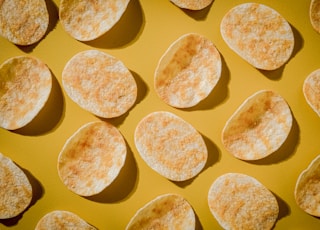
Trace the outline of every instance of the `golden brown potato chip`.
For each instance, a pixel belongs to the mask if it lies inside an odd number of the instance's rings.
[[[318,155],[310,164],[307,169],[304,170],[299,176],[296,183],[295,192],[295,199],[299,207],[307,213],[314,216],[320,217],[320,155]]]
[[[128,111],[134,105],[137,95],[137,85],[131,73],[121,61],[112,56],[97,50],[87,50],[79,53],[72,57],[66,65],[62,73],[62,83],[65,90],[69,97],[82,108],[100,117],[109,118],[117,117]]]
[[[227,173],[217,178],[210,187],[208,194],[208,203],[210,211],[221,226],[225,229],[272,229],[278,218],[279,208],[276,198],[266,187],[254,178],[244,174],[236,173]]]
[[[209,95],[217,83],[220,78],[222,65],[220,54],[212,42],[203,36],[195,33],[190,33],[182,36],[170,46],[161,58],[155,72],[154,87],[159,97],[165,102],[173,107],[182,108],[186,108],[194,106]]]
[[[169,0],[173,3],[179,7],[182,8],[190,10],[199,10],[203,9],[208,6],[214,1],[212,0]]]
[[[320,69],[313,71],[305,80],[303,86],[303,93],[307,102],[314,111],[320,116]]]
[[[226,14],[222,20],[220,27],[222,37],[230,48],[241,57],[256,68],[266,70],[273,70],[278,68],[288,61],[292,54],[294,46],[294,36],[290,25],[277,11],[262,4],[254,3],[244,3],[233,8]]]
[[[35,43],[39,41],[45,34],[47,30],[49,23],[49,15],[47,9],[45,0],[30,0],[26,1],[18,0],[2,0],[0,3],[0,34],[11,42],[18,45],[30,45]]]
[[[175,194],[165,194],[155,198],[140,209],[136,213],[132,218],[125,229],[128,230],[157,229],[172,229],[195,230],[195,215],[193,210],[191,206],[182,196]]]
[[[173,181],[182,181],[187,180],[195,176],[204,168],[208,155],[205,143],[202,137],[194,127],[179,117],[169,112],[160,111],[162,112],[154,112],[148,115],[140,121],[136,128],[134,136],[135,144],[140,155],[147,164],[149,166],[159,174]]]
[[[85,221],[82,219],[77,215],[68,211],[56,210],[48,213],[40,219],[35,228],[35,230],[74,230],[78,229],[85,230],[96,230],[96,228],[90,225]]]
[[[111,29],[119,20],[125,11],[130,0],[116,0],[118,1],[110,0],[107,1],[103,0],[97,0],[93,1],[83,0],[60,0],[59,14],[61,23],[66,32],[70,34],[74,38],[81,41],[88,41],[93,40],[99,37]]]
[[[98,121],[96,122],[91,122],[84,125],[71,136],[66,142],[59,155],[58,162],[58,172],[61,179],[64,184],[68,189],[77,194],[83,196],[91,196],[99,193],[112,183],[118,175],[124,164],[127,151],[126,144],[123,137],[116,127],[106,122]]]
[[[15,217],[24,211],[29,205],[32,199],[32,187],[27,177],[23,171],[9,158],[0,153],[0,214],[0,219],[6,219]]]
[[[286,101],[279,95],[272,91],[266,90],[262,90],[257,92],[245,100],[243,103],[230,118],[227,122],[222,132],[222,141],[227,150],[237,158],[244,160],[257,160],[265,157],[276,151],[284,142],[289,134],[292,126],[292,116],[291,111]]]
[[[52,88],[52,80],[51,73],[47,66],[40,60],[36,58],[24,56],[20,56],[7,59],[0,67],[0,127],[10,130],[12,130],[20,128],[32,121],[44,106],[48,99]]]
[[[319,33],[320,33],[320,0],[312,0],[310,4],[309,15],[309,16],[311,23],[312,27]]]

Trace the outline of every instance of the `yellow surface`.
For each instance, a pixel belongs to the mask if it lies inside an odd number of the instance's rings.
[[[62,28],[58,18],[59,1],[48,0],[51,25],[46,37],[37,44],[30,47],[18,47],[0,37],[0,63],[15,55],[28,55],[38,57],[48,65],[52,72],[54,81],[52,93],[46,106],[33,122],[24,128],[14,131],[0,130],[0,152],[12,158],[28,175],[34,187],[34,197],[31,206],[20,216],[11,220],[0,220],[0,229],[33,229],[40,218],[48,212],[58,209],[72,211],[99,229],[123,229],[137,210],[156,196],[166,193],[177,193],[183,195],[192,205],[197,216],[197,229],[221,229],[210,212],[207,203],[208,190],[213,181],[223,173],[232,172],[244,173],[256,178],[274,193],[278,199],[281,213],[274,229],[320,229],[320,220],[305,213],[296,205],[293,194],[297,177],[320,152],[320,118],[311,109],[304,99],[302,92],[302,84],[307,75],[320,67],[320,35],[313,30],[309,21],[308,13],[310,1],[274,0],[256,0],[277,10],[292,26],[295,38],[295,48],[292,57],[285,66],[277,70],[268,72],[255,69],[230,50],[222,39],[219,29],[220,22],[223,16],[231,7],[247,1],[241,0],[215,0],[211,6],[199,12],[189,12],[180,9],[166,0],[131,0],[128,9],[119,23],[103,37],[91,42],[82,43],[71,38]],[[78,52],[89,49],[98,49],[117,57],[131,70],[138,84],[138,96],[137,103],[128,113],[118,118],[107,120],[118,128],[126,139],[129,151],[127,163],[115,183],[98,196],[85,198],[72,193],[63,185],[58,176],[56,167],[58,155],[67,138],[75,132],[82,124],[100,119],[83,110],[68,98],[61,85],[61,73],[67,61]],[[153,83],[153,75],[158,61],[169,45],[179,37],[187,32],[197,32],[212,40],[220,52],[223,59],[223,68],[221,80],[208,99],[196,107],[184,110],[172,108],[160,100],[154,92]],[[145,115],[158,110],[172,111],[190,123],[203,135],[209,151],[209,158],[205,169],[194,179],[186,182],[174,183],[160,176],[147,166],[139,155],[134,145],[133,136],[136,125]],[[293,129],[283,147],[273,155],[257,162],[247,162],[236,159],[229,154],[222,145],[220,135],[226,121],[240,104],[249,96],[261,89],[273,89],[283,96],[290,105],[294,118]]]

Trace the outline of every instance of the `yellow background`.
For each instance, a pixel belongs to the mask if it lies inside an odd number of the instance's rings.
[[[34,196],[31,206],[21,215],[13,219],[0,221],[0,229],[33,229],[40,218],[47,213],[54,210],[67,210],[75,213],[98,229],[123,229],[138,209],[157,196],[166,193],[179,193],[190,202],[197,216],[197,229],[221,229],[210,212],[207,203],[208,190],[213,181],[223,173],[232,172],[244,173],[256,178],[274,193],[278,200],[281,213],[274,229],[320,229],[320,220],[305,213],[296,205],[294,198],[294,188],[299,175],[320,152],[320,119],[305,101],[302,91],[303,80],[313,71],[320,68],[320,35],[313,30],[309,20],[309,9],[310,1],[274,0],[255,0],[269,6],[278,11],[291,24],[295,38],[295,47],[292,57],[286,65],[275,71],[260,71],[252,67],[233,52],[222,39],[219,28],[222,17],[231,7],[247,1],[241,0],[215,0],[211,6],[199,12],[193,12],[182,10],[166,0],[131,0],[127,10],[117,25],[102,37],[92,42],[80,42],[75,40],[64,31],[58,19],[59,0],[47,0],[50,17],[50,27],[45,38],[38,43],[29,47],[19,47],[0,37],[0,62],[17,55],[35,56],[47,64],[53,75],[53,88],[48,103],[35,120],[25,127],[15,131],[0,130],[0,152],[14,160],[27,174],[34,188]],[[61,74],[65,64],[77,52],[90,49],[98,49],[110,54],[123,61],[133,74],[138,85],[138,96],[136,104],[129,112],[118,118],[106,120],[120,129],[127,142],[129,151],[127,161],[118,179],[101,194],[90,198],[81,197],[71,192],[63,185],[58,176],[56,167],[58,154],[66,141],[82,124],[100,119],[83,110],[68,98],[61,85]],[[209,38],[216,46],[220,52],[223,60],[223,69],[220,81],[209,97],[197,106],[189,109],[176,109],[167,105],[158,98],[153,89],[153,75],[158,61],[169,45],[182,35],[191,32],[197,32]],[[195,178],[187,182],[175,183],[167,180],[148,167],[139,155],[134,144],[133,135],[136,125],[145,115],[157,110],[165,110],[175,113],[191,124],[203,135],[209,151],[209,158],[205,169]],[[226,121],[246,98],[261,89],[272,89],[282,95],[290,105],[294,118],[293,128],[286,142],[275,154],[256,162],[247,162],[236,159],[226,151],[221,142],[221,132]]]

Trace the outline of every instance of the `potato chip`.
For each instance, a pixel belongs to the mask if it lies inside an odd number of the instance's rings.
[[[208,6],[214,1],[212,0],[169,0],[173,3],[179,7],[184,9],[193,10],[199,10],[203,9]]]
[[[59,14],[61,23],[65,31],[69,34],[74,38],[80,41],[88,41],[93,40],[99,37],[104,34],[108,31],[118,22],[128,6],[129,0],[121,0],[113,1],[97,0],[93,1],[81,0],[73,1],[75,0],[60,0]]]
[[[195,215],[193,210],[190,204],[182,196],[175,194],[165,194],[157,197],[138,210],[127,225],[126,230],[132,230],[155,229],[172,229],[195,230]]]
[[[232,8],[223,18],[220,27],[221,33],[224,40],[231,49],[241,57],[256,68],[264,70],[273,70],[278,68],[285,64],[288,61],[292,54],[294,46],[294,36],[290,25],[278,12],[271,8],[262,4],[254,3],[244,3]]]
[[[9,158],[0,153],[0,214],[0,219],[6,219],[15,217],[21,213],[29,206],[32,199],[32,187],[25,173]]]
[[[122,115],[130,109],[135,102],[137,95],[137,85],[131,73],[121,61],[112,56],[97,50],[87,50],[77,54],[68,61],[62,73],[62,83],[65,90],[69,97],[82,108],[102,118],[112,118]]]
[[[313,110],[314,111],[320,116],[320,69],[313,71],[305,80],[303,86],[303,93],[305,98],[307,102]]]
[[[26,1],[16,0],[2,0],[0,3],[0,35],[4,37],[14,44],[21,45],[29,45],[33,44],[37,42],[42,38],[43,38],[47,30],[49,23],[49,14],[47,9],[45,0],[30,0]]]
[[[272,91],[266,90],[262,90],[257,92],[245,100],[243,103],[229,119],[226,124],[222,132],[222,140],[223,144],[229,152],[237,158],[244,160],[256,160],[264,158],[277,150],[283,144],[290,132],[292,125],[292,116],[291,111],[286,101],[279,95]]]
[[[161,58],[156,69],[155,74],[154,85],[156,92],[161,99],[168,104],[174,107],[181,108],[186,108],[194,106],[207,97],[211,92],[220,78],[221,74],[222,64],[220,54],[212,42],[203,36],[195,33],[190,33],[182,36],[170,46]]]
[[[23,56],[19,56],[8,59],[0,67],[0,127],[10,130],[14,130],[23,127],[34,119],[44,106],[48,99],[52,88],[52,79],[50,70],[42,61],[33,57]]]
[[[296,202],[300,208],[309,214],[315,216],[320,217],[320,155],[318,155],[310,164],[307,169],[304,170],[299,176],[297,180],[294,194]]]
[[[222,175],[215,180],[211,186],[208,193],[208,202],[209,208],[212,214],[224,230],[225,229],[272,229],[277,220],[279,212],[279,207],[275,196],[262,184],[254,178],[244,174],[236,173],[228,173],[223,175]]]
[[[68,189],[77,194],[83,196],[91,196],[99,193],[102,191],[113,182],[120,172],[125,162],[127,150],[125,141],[123,137],[116,127],[106,122],[97,121],[85,124],[72,135],[66,142],[59,155],[58,162],[58,172],[61,180]]]
[[[60,229],[67,230],[74,230],[78,229],[85,230],[96,230],[96,228],[90,225],[85,221],[77,215],[71,212],[67,211],[60,210],[57,210],[50,212],[45,215],[40,219],[35,228],[35,230],[56,230]]]
[[[311,0],[309,12],[309,16],[312,27],[319,33],[320,33],[320,0]]]
[[[173,181],[185,181],[195,176],[204,168],[208,155],[205,143],[202,137],[194,127],[179,117],[169,112],[160,111],[151,113],[141,120],[137,126],[134,135],[134,139],[136,147],[140,155],[147,165],[161,175]]]

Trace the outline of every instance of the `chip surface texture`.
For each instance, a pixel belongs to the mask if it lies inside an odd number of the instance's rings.
[[[315,31],[318,31],[316,32],[320,33],[320,0],[311,0],[309,12],[309,16],[311,24]]]
[[[169,0],[173,3],[179,7],[184,9],[193,10],[201,10],[210,5],[213,1],[214,0]]]
[[[320,69],[318,69],[314,71],[305,79],[303,86],[303,93],[305,98],[307,102],[314,112],[316,112],[320,117]]]

